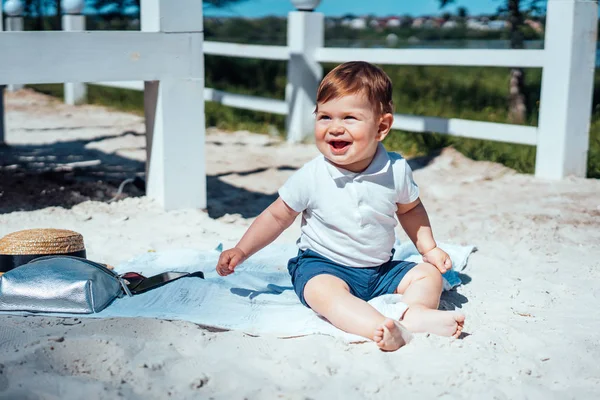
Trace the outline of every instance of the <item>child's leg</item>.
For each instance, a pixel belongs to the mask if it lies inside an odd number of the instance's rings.
[[[403,295],[402,301],[409,306],[402,320],[402,324],[412,332],[427,332],[439,335],[457,337],[461,334],[465,318],[463,314],[453,311],[440,311],[438,307],[443,284],[441,274],[435,266],[427,263],[422,263],[411,269],[403,278],[396,291]]]
[[[307,282],[303,292],[306,303],[316,312],[323,316],[336,327],[349,333],[356,334],[374,341],[384,350],[396,350],[406,344],[410,337],[410,333],[397,321],[393,321],[385,317],[369,304],[351,294],[348,286],[343,280],[332,275],[322,274],[312,278]]]

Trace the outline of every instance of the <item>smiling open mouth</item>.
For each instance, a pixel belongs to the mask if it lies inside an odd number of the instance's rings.
[[[341,141],[337,140],[339,141],[333,141],[329,142],[329,146],[331,147],[334,152],[339,152],[345,150],[349,145],[350,147],[351,142],[345,141]]]

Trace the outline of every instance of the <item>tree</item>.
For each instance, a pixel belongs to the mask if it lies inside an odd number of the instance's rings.
[[[510,47],[513,49],[524,49],[524,38],[523,31],[524,25],[523,9],[533,13],[541,13],[544,0],[497,0],[503,3],[498,9],[498,14],[507,16],[510,26]],[[515,123],[523,123],[527,115],[527,104],[524,86],[524,70],[521,68],[512,68],[510,73],[508,106],[509,108],[509,119]],[[455,0],[439,0],[441,9],[447,5],[455,2]]]
[[[59,26],[59,29],[62,29],[62,20],[61,16],[62,12],[62,0],[55,0],[54,3],[56,10],[55,18],[56,22],[55,23],[58,28]]]
[[[61,18],[62,0],[23,0],[24,8],[24,16],[36,17],[35,30],[43,30],[47,27],[44,26],[44,15],[42,11],[52,7],[56,8],[56,12],[54,18],[54,23],[51,24],[51,28],[59,29],[60,31],[62,25]]]
[[[135,9],[139,13],[142,1],[140,0],[91,0],[90,6],[96,10],[104,21],[104,26],[108,25],[113,29],[121,29],[125,26],[129,25],[129,18],[132,14],[136,14]],[[206,8],[208,7],[223,8],[234,3],[240,2],[246,0],[204,0],[203,4]]]
[[[102,11],[107,12],[111,15],[123,15],[128,8],[134,6],[139,8],[140,4],[140,0],[93,0],[91,6],[98,12]]]
[[[54,0],[24,0],[24,16],[32,17],[36,16],[35,21],[34,30],[44,30],[44,20],[42,11],[52,4]]]
[[[141,0],[93,0],[92,5],[97,11],[104,8],[112,8],[117,12],[121,14],[128,8],[134,6],[139,9],[140,7]],[[247,0],[204,0],[204,5],[208,7],[223,8],[235,3],[241,2]],[[57,0],[55,1],[59,2],[62,0]]]
[[[210,7],[221,8],[226,7],[234,3],[238,3],[247,0],[204,0],[204,4]]]

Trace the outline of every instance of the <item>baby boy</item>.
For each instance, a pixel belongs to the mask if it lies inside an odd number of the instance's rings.
[[[396,153],[386,151],[381,143],[391,130],[393,121],[392,82],[380,68],[365,62],[349,62],[336,67],[322,81],[318,89],[315,128],[315,143],[321,154],[293,174],[279,190],[279,196],[253,223],[236,246],[221,253],[216,270],[222,277],[231,274],[239,264],[273,241],[302,214],[301,235],[298,241],[299,253],[287,263],[294,289],[301,302],[340,329],[373,340],[382,350],[393,351],[404,345],[411,332],[427,332],[439,335],[459,337],[466,317],[459,312],[438,310],[442,286],[442,274],[452,266],[449,256],[436,245],[426,210],[419,198],[419,190],[407,161]],[[423,257],[423,264],[392,260],[396,226],[398,221]],[[398,321],[387,318],[367,302],[376,296],[399,293],[408,308]]]

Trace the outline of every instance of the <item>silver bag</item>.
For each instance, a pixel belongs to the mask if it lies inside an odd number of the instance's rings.
[[[52,312],[86,314],[100,312],[114,300],[126,294],[132,296],[122,277],[101,264],[83,258],[67,256],[48,256],[34,259],[28,263],[11,270],[0,277],[0,311]]]

